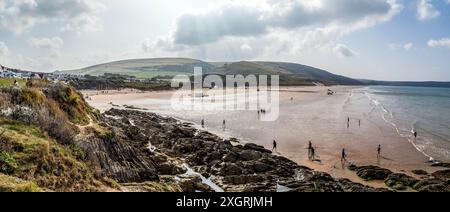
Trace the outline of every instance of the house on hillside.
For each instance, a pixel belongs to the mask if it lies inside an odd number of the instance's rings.
[[[0,74],[0,78],[16,78],[20,77],[20,75],[16,73],[9,71],[1,71]]]

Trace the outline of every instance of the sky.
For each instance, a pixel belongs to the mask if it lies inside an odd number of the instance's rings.
[[[355,78],[383,80],[438,81],[450,81],[450,0],[249,0],[243,1],[231,0],[28,0],[0,0],[0,65],[34,71],[49,71],[75,69],[116,60],[161,57],[186,57],[210,61],[271,61],[294,62],[321,68],[334,73]]]

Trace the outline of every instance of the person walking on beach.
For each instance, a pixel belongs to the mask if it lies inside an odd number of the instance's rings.
[[[359,127],[361,127],[361,120],[359,118]]]
[[[226,129],[226,120],[223,120],[223,131],[227,130]]]
[[[313,147],[312,146],[310,152],[311,150],[311,159],[309,160],[314,161],[315,161],[315,148]]]
[[[416,140],[418,135],[417,131],[414,131],[414,136]]]
[[[381,156],[381,144],[379,144],[377,150],[377,158],[379,159]]]
[[[351,127],[350,126],[350,118],[348,116],[347,121],[347,128]]]
[[[347,156],[345,148],[343,150],[342,148],[341,159],[342,164],[343,163],[347,162]]]
[[[313,147],[312,148],[312,143],[313,142],[309,141],[308,146],[308,159],[311,160],[311,151]]]
[[[201,122],[202,128],[205,128],[205,122],[203,118]]]
[[[277,152],[277,144],[276,140],[273,140],[273,145],[272,152]]]

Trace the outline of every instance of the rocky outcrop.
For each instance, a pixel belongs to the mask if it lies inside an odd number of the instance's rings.
[[[77,145],[87,153],[88,160],[95,166],[97,173],[100,177],[109,177],[122,183],[131,182],[141,182],[154,180],[158,180],[158,174],[155,163],[153,163],[150,151],[148,151],[144,148],[139,148],[132,145],[131,140],[124,139],[119,136],[109,138],[103,137],[90,136],[78,141]]]
[[[436,163],[434,163],[430,166],[435,167],[450,168],[450,163],[438,162]]]
[[[450,180],[450,170],[439,170],[441,171],[436,171],[436,172],[432,174],[432,176],[438,179],[445,180]]]
[[[418,175],[422,175],[423,176],[428,175],[428,172],[427,172],[423,170],[412,170],[411,172],[414,174]]]
[[[336,179],[325,173],[315,171],[301,166],[286,158],[274,155],[264,147],[253,144],[233,145],[230,141],[224,140],[213,134],[195,129],[188,124],[182,123],[174,119],[160,116],[152,113],[112,109],[100,118],[114,133],[113,139],[94,141],[84,149],[96,149],[94,156],[99,161],[102,172],[106,175],[123,182],[140,182],[152,180],[177,184],[184,191],[211,191],[212,186],[206,186],[205,179],[226,191],[273,192],[280,186],[285,186],[289,191],[310,192],[352,192],[387,191],[383,189],[377,189],[366,186],[342,179]],[[198,174],[188,175],[183,167],[184,162]]]
[[[422,180],[415,184],[413,188],[418,191],[421,192],[450,192],[450,182],[448,181],[444,181],[437,179],[424,179],[426,180]]]
[[[385,183],[387,186],[396,190],[405,190],[409,187],[411,187],[412,188],[419,180],[405,174],[399,173],[395,173],[388,175],[389,176],[385,179]]]
[[[420,180],[402,173],[394,173],[389,170],[375,166],[363,166],[359,167],[354,165],[348,167],[351,171],[355,171],[358,176],[367,181],[377,180],[382,181],[389,187],[395,190],[401,191],[410,188],[416,190],[420,192],[450,192],[450,170],[444,170],[438,171],[430,175],[424,171],[415,171],[415,174],[426,175],[423,179]]]
[[[374,166],[363,166],[359,167],[350,167],[351,170],[355,171],[358,176],[363,179],[367,181],[376,180],[385,180],[388,176],[392,174],[393,173],[389,170]]]

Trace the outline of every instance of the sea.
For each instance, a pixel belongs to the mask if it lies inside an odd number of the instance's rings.
[[[371,86],[362,88],[358,91],[363,93],[372,103],[372,106],[382,111],[381,115],[384,121],[393,127],[397,131],[398,135],[406,139],[420,152],[432,160],[450,161],[450,88],[412,87]],[[414,138],[414,132],[417,132],[418,137]]]

